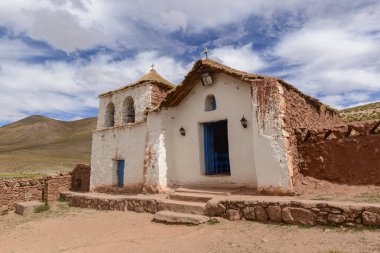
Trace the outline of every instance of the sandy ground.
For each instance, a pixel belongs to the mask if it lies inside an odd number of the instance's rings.
[[[21,217],[12,213],[0,217],[0,253],[39,252],[87,252],[91,253],[104,252],[254,252],[380,252],[380,230],[356,230],[341,228],[324,228],[320,227],[308,228],[296,226],[283,226],[243,221],[237,221],[233,222],[224,220],[217,224],[205,224],[198,226],[176,225],[169,225],[151,222],[153,215],[144,213],[140,214],[132,212],[100,211],[67,207],[66,204],[58,203],[59,206],[48,212],[34,215],[28,218]]]

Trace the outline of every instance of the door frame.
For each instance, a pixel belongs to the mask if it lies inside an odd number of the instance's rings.
[[[117,184],[119,187],[123,187],[124,185],[124,181],[125,165],[125,161],[124,159],[121,159],[117,160]]]
[[[203,139],[202,137],[203,145],[200,146],[203,147],[203,152],[200,153],[203,154],[203,159],[202,159],[204,167],[204,169],[202,173],[204,175],[211,175],[228,176],[225,174],[219,173],[215,173],[215,155],[214,146],[215,144],[213,138],[214,134],[213,129],[210,125],[220,122],[225,122],[227,130],[228,152],[229,173],[228,177],[229,176],[231,175],[231,170],[229,158],[230,154],[230,150],[228,138],[229,134],[228,129],[228,119],[223,119],[219,120],[211,121],[201,123],[202,131],[203,129]],[[202,165],[201,168],[203,167]]]

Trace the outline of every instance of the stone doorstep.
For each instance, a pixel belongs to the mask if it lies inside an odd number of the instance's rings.
[[[37,208],[41,207],[45,205],[43,202],[37,201],[33,200],[35,201],[29,201],[16,203],[16,208],[15,212],[20,215],[24,216],[33,214]]]
[[[213,195],[230,196],[231,194],[231,192],[236,192],[240,191],[240,189],[230,190],[218,190],[212,189],[214,190],[201,189],[197,189],[181,188],[177,188],[176,190],[175,188],[175,193],[181,193],[200,194],[206,194]]]
[[[156,213],[155,212],[153,219],[153,220],[157,221],[170,223],[185,224],[191,224],[198,225],[207,222],[209,219],[209,217],[202,215],[192,214],[180,213],[168,211],[160,211]]]
[[[188,214],[196,214],[203,215],[206,204],[205,203],[195,202],[181,201],[168,199],[164,199],[159,201],[159,209],[165,211],[169,211]]]
[[[177,193],[179,192],[175,193],[169,194],[168,198],[174,200],[186,201],[195,202],[201,202],[206,203],[210,200],[216,196],[208,194],[189,193]]]

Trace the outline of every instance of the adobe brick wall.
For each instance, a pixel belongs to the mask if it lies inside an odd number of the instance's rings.
[[[288,149],[288,160],[290,160],[290,166],[292,169],[291,173],[296,177],[299,172],[302,159],[297,148],[297,139],[294,133],[294,129],[299,128],[315,129],[328,127],[339,124],[344,124],[337,111],[322,104],[317,100],[313,98],[300,93],[290,85],[280,80],[279,82],[284,90],[282,94],[284,102],[283,101],[281,110],[284,112],[284,130],[289,134],[286,136]]]
[[[16,202],[28,201],[32,200],[47,201],[53,201],[58,200],[60,196],[59,193],[62,191],[68,191],[71,187],[71,183],[72,177],[71,173],[67,174],[62,174],[55,176],[50,176],[42,178],[34,179],[22,179],[4,180],[0,180],[0,210],[14,210]]]
[[[162,87],[160,87],[157,85],[152,85],[151,102],[151,106],[152,108],[160,104],[162,100],[166,97],[167,93],[169,90]]]
[[[304,128],[296,130],[298,145],[298,150],[301,158],[300,171],[303,175],[333,182],[356,185],[367,184],[380,185],[380,121],[367,121],[365,122],[359,122],[342,125],[329,128],[309,130]]]
[[[43,193],[45,185],[45,181],[44,177],[39,179],[29,179],[7,180],[0,180],[0,210],[13,210],[17,202],[35,200],[42,200]]]
[[[45,182],[44,195],[43,200],[49,202],[58,200],[60,196],[60,192],[69,190],[71,189],[72,181],[72,173],[67,173],[69,174],[62,174],[58,176],[49,176],[45,178]]]
[[[91,168],[90,166],[82,164],[78,164],[74,169],[72,173],[73,177],[72,178],[72,190],[76,191],[87,192],[88,192],[90,188],[90,184]]]

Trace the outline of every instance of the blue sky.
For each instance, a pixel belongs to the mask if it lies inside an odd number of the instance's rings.
[[[195,61],[202,56],[201,52],[207,46],[210,51],[210,58],[244,71],[281,77],[301,90],[336,108],[342,108],[380,100],[380,1],[374,0],[351,1],[297,0],[278,1],[258,0],[210,0],[206,1],[194,0],[129,1],[125,0],[16,0],[0,4],[0,126],[31,115],[38,114],[64,120],[73,120],[97,115],[97,95],[134,81],[149,70],[149,66],[154,63],[158,72],[173,83],[180,83]]]

